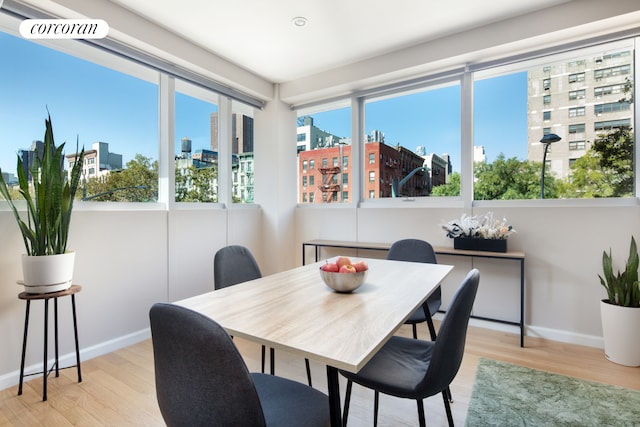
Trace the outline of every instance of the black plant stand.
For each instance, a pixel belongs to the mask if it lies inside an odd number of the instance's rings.
[[[18,299],[26,300],[26,308],[22,351],[18,395],[22,395],[23,380],[25,376],[43,374],[43,401],[47,401],[47,377],[55,367],[55,376],[59,377],[58,324],[58,317],[57,298],[71,295],[72,311],[73,318],[76,358],[76,363],[78,378],[78,383],[82,382],[80,357],[79,352],[75,299],[75,294],[81,291],[81,286],[73,284],[70,288],[62,291],[42,294],[34,294],[23,292],[18,295]],[[25,375],[24,370],[30,308],[30,304],[32,300],[43,300],[44,304],[44,342],[43,371]],[[50,299],[54,299],[54,326],[55,348],[55,360],[50,370],[48,368],[48,303]]]

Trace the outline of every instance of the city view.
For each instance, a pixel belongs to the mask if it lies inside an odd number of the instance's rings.
[[[474,196],[475,200],[554,198],[630,197],[633,193],[633,51],[623,46],[576,54],[553,62],[477,74],[474,81],[473,128]],[[86,151],[82,197],[86,200],[148,202],[158,200],[158,74],[147,69],[138,70],[134,77],[1,32],[0,49],[21,66],[0,70],[3,91],[16,99],[15,105],[1,105],[0,164],[5,182],[16,183],[16,153],[27,159],[36,152],[47,109],[51,112],[57,143],[66,142],[67,157],[73,157],[76,139]],[[462,136],[461,92],[459,79],[433,86],[366,100],[362,158],[364,177],[352,177],[351,109],[347,107],[298,116],[296,145],[299,203],[354,202],[351,184],[361,178],[364,198],[460,196]],[[175,200],[182,202],[217,202],[218,184],[217,107],[215,94],[207,94],[182,82],[176,82],[174,159],[175,163]],[[237,203],[254,202],[254,132],[251,108],[232,113],[232,200]],[[85,93],[95,100],[88,109],[78,104],[77,93]],[[45,77],[33,71],[42,61],[54,65]],[[539,142],[547,135],[558,137],[550,143]],[[35,89],[27,93],[17,90],[25,85]],[[54,80],[65,84],[49,85]]]

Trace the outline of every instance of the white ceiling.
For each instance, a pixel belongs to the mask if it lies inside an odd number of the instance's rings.
[[[290,81],[456,33],[567,2],[567,0],[459,0],[450,2],[441,0],[181,0],[110,0],[208,50],[229,61],[258,75],[269,81],[278,83]],[[299,16],[307,18],[307,25],[303,27],[293,26],[292,19]]]

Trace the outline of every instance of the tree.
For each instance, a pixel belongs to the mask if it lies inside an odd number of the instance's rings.
[[[140,154],[136,154],[135,158],[127,163],[125,169],[114,171],[103,177],[89,179],[86,184],[84,198],[99,201],[140,202],[156,201],[158,196],[158,162]]]
[[[218,198],[217,190],[214,183],[217,181],[217,165],[206,167],[202,167],[198,168],[192,165],[182,171],[176,168],[176,201],[181,202],[217,202]]]
[[[610,176],[609,180],[613,188],[613,193],[610,197],[627,197],[633,195],[634,187],[634,164],[633,160],[634,152],[634,136],[632,130],[627,127],[621,127],[613,130],[606,134],[602,134],[595,140],[591,149],[596,153],[599,160],[599,164],[603,172]]]
[[[605,172],[600,165],[599,154],[590,148],[585,155],[577,159],[571,167],[571,174],[564,183],[561,193],[563,197],[570,198],[590,198],[613,197],[614,189],[610,179],[612,175]]]
[[[434,196],[460,196],[460,172],[453,172],[449,177],[449,181],[445,184],[433,187],[431,195]]]
[[[476,163],[474,167],[474,174],[477,179],[474,185],[474,200],[534,199],[540,196],[540,184],[541,162],[521,161],[515,157],[506,159],[502,152],[493,163]],[[548,173],[544,179],[545,191],[545,197],[554,198],[558,195],[557,180]]]

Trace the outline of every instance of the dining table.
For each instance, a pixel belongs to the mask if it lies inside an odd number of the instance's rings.
[[[368,264],[366,277],[362,285],[350,293],[339,293],[330,288],[322,281],[319,270],[326,260],[294,268],[178,301],[175,304],[191,309],[215,320],[232,336],[241,338],[279,350],[283,350],[326,365],[327,388],[332,426],[342,426],[338,370],[358,372],[421,305],[451,271],[454,266],[378,259],[358,258]]]

